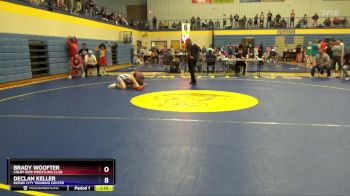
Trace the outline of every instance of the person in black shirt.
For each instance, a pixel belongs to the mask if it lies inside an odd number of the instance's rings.
[[[216,60],[216,56],[212,53],[212,49],[211,51],[210,49],[206,55],[207,69],[207,75],[209,74],[209,70],[211,73],[214,73]],[[211,69],[211,70],[208,69],[212,68]]]
[[[89,49],[87,47],[86,43],[82,43],[82,47],[79,51],[78,54],[79,52],[79,54],[82,58],[84,60],[86,54],[87,56]]]
[[[343,65],[342,69],[345,79],[345,80],[349,80],[349,76],[348,72],[350,69],[350,52],[349,52],[345,54],[343,60]]]
[[[191,82],[188,84],[195,85],[196,85],[195,70],[196,62],[197,64],[200,49],[196,44],[192,42],[190,38],[189,37],[186,41],[187,54],[188,60],[188,64],[189,70],[191,77]]]
[[[315,15],[312,17],[313,21],[313,28],[315,26],[316,28],[318,24],[317,23],[317,22],[319,18],[318,14],[316,12]]]
[[[241,67],[243,67],[243,75],[245,75],[247,66],[245,59],[246,59],[247,55],[243,50],[239,49],[237,55],[236,53],[236,58],[242,60],[236,61],[235,67],[235,71],[236,77],[240,71]]]

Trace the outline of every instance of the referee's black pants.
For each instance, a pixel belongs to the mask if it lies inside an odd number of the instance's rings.
[[[195,68],[197,61],[196,59],[189,59],[188,62],[189,71],[191,76],[191,83],[196,83],[195,72]]]

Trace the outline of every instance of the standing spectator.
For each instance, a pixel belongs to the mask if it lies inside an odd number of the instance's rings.
[[[234,19],[232,13],[229,18],[230,22],[231,29],[233,29],[233,21]]]
[[[78,53],[78,41],[76,37],[74,36],[75,37],[68,36],[67,41],[67,46],[69,50],[70,58],[76,56],[74,55]]]
[[[306,47],[307,63],[306,62],[307,68],[308,68],[312,67],[313,63],[312,48],[312,43],[313,42],[309,41],[307,46]]]
[[[201,22],[200,17],[197,17],[196,21],[197,25],[197,29],[200,29],[201,27]]]
[[[196,21],[194,16],[193,16],[190,21],[191,27],[190,25],[190,29],[193,29],[191,30],[195,29],[195,25]]]
[[[84,70],[83,66],[83,62],[80,56],[76,53],[75,55],[70,58],[69,73],[68,79],[71,79],[72,77],[73,71],[75,70],[79,70],[82,78],[85,78]]]
[[[261,41],[258,47],[258,56],[260,59],[263,58],[263,51],[264,49]],[[259,67],[263,65],[263,61],[258,61],[258,65]]]
[[[223,29],[226,29],[226,25],[227,21],[226,14],[224,14],[223,17]]]
[[[247,26],[250,30],[253,26],[253,22],[251,18],[249,18],[247,22]]]
[[[209,72],[214,73],[216,61],[216,57],[213,53],[212,50],[209,50],[207,54],[206,53],[205,57],[207,64],[207,74],[208,76]]]
[[[256,16],[254,18],[254,28],[258,28],[258,17],[259,19],[258,14],[256,14]]]
[[[98,64],[103,67],[103,71],[102,73],[103,75],[107,75],[106,71],[107,61],[107,49],[104,43],[101,43],[97,49],[96,47],[96,51],[100,52],[99,53],[99,57]]]
[[[199,56],[199,52],[200,48],[197,45],[192,42],[190,38],[189,37],[186,41],[187,52],[188,60],[188,64],[189,70],[191,77],[191,82],[188,84],[195,85],[196,85],[195,68]]]
[[[278,13],[276,16],[276,22],[278,26],[280,26],[279,23],[280,23],[281,15]]]
[[[235,23],[234,25],[237,30],[238,25],[239,17],[240,16],[236,13],[234,17]]]
[[[247,65],[246,58],[248,58],[247,54],[245,51],[244,53],[242,49],[239,49],[237,55],[236,53],[236,58],[241,60],[236,61],[235,68],[235,73],[237,77],[239,73],[241,69],[242,68],[243,68],[242,72],[245,77]]]
[[[153,30],[156,30],[157,28],[157,19],[155,15],[154,15],[152,19],[153,26]]]
[[[263,28],[264,24],[264,14],[265,13],[261,12],[260,17],[260,28]]]
[[[292,10],[290,16],[290,22],[289,26],[293,28],[294,28],[295,15],[296,15],[294,11],[295,10]]]
[[[242,19],[241,20],[241,25],[244,30],[246,23],[247,19],[245,15],[244,15]]]
[[[62,9],[66,9],[65,2],[65,0],[57,0],[56,3],[57,7]]]
[[[272,16],[273,16],[271,12],[269,11],[267,15],[267,21],[266,28],[270,28],[271,26]]]
[[[342,45],[340,40],[336,40],[335,44],[332,48],[333,54],[333,58],[332,69],[336,70],[335,71],[335,76],[336,78],[340,78],[340,70],[342,66],[342,56],[344,52],[344,45]]]
[[[331,40],[332,41],[328,41],[330,42],[328,43],[326,48],[326,52],[332,61],[333,57],[333,53],[332,48],[334,44],[335,43]]]
[[[74,4],[75,4],[74,0],[68,0],[68,9],[69,13],[73,13],[74,9]]]
[[[325,68],[327,72],[327,77],[330,77],[331,74],[330,69],[330,59],[328,55],[327,55],[323,49],[320,49],[319,52],[320,53],[316,55],[315,60],[315,65],[311,70],[311,76],[314,77],[315,71],[317,68],[322,76]]]
[[[342,69],[344,76],[345,80],[349,80],[349,76],[348,72],[350,69],[350,52],[348,51],[344,56],[343,61],[343,65]]]
[[[82,14],[83,7],[81,1],[82,0],[76,0],[76,3],[74,8],[74,12],[79,15]]]
[[[319,17],[317,13],[314,13],[316,14],[312,17],[313,23],[313,27],[317,27],[318,23],[318,21]]]
[[[100,69],[99,64],[98,64],[95,56],[93,55],[91,50],[88,50],[88,54],[86,56],[85,54],[84,61],[85,66],[84,64],[85,74],[87,78],[88,76],[88,70],[89,68],[93,68],[96,67],[97,71],[97,76],[101,76],[100,73]]]

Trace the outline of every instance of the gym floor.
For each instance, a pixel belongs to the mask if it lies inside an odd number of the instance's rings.
[[[4,90],[0,93],[0,123],[3,131],[0,140],[0,159],[15,158],[117,158],[117,182],[114,193],[98,193],[104,195],[338,195],[350,195],[350,167],[350,131],[349,82],[337,79],[297,77],[265,77],[261,78],[249,77],[203,77],[198,79],[198,85],[194,87],[188,85],[189,79],[185,77],[147,77],[145,81],[147,85],[144,91],[107,89],[107,85],[114,81],[114,76],[106,77],[90,77],[86,79],[62,79]],[[173,90],[192,90],[187,92],[201,92],[195,90],[210,90],[244,94],[259,101],[239,110],[204,112],[187,112],[162,111],[134,106],[130,100],[137,96],[162,91],[166,94]],[[54,194],[67,195],[96,195],[96,192],[60,192]],[[0,186],[6,184],[6,172],[0,172]],[[0,195],[21,195],[20,193],[10,192],[1,188]],[[6,171],[6,161],[0,161],[1,171]],[[177,103],[178,108],[184,108],[186,103]]]

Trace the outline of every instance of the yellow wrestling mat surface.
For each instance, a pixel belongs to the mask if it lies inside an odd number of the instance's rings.
[[[233,92],[217,91],[209,90],[175,90],[171,91],[164,91],[149,93],[137,96],[132,98],[131,101],[132,104],[139,107],[152,110],[164,111],[177,112],[220,112],[233,111],[245,109],[253,107],[259,103],[258,99],[249,95],[242,94]]]

